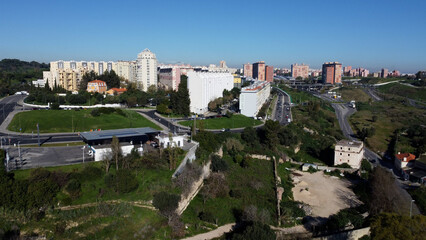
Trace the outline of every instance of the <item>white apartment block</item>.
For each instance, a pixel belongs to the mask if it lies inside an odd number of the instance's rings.
[[[339,165],[345,163],[349,164],[352,168],[359,168],[364,155],[364,146],[363,142],[359,141],[341,140],[336,144],[335,148],[335,152],[334,165]]]
[[[145,50],[138,54],[137,61],[137,82],[138,88],[142,89],[143,91],[147,91],[149,87],[153,85],[157,87],[157,60],[155,54],[150,51],[149,49],[145,49]]]
[[[172,90],[177,91],[179,86],[181,77],[181,73],[180,68],[176,67],[166,68],[160,67],[158,75],[159,76],[158,83],[159,81],[158,86],[167,90]]]
[[[217,98],[222,97],[224,89],[231,90],[234,85],[234,77],[229,73],[220,73],[198,72],[187,72],[188,80],[188,87],[190,99],[190,111],[195,113],[200,114],[204,113],[208,111],[208,106],[209,102]]]
[[[122,77],[130,82],[136,82],[137,64],[137,62],[135,61],[117,61],[114,66],[113,69],[116,73],[118,76]]]
[[[239,105],[241,113],[242,114],[249,117],[255,117],[265,102],[266,102],[270,95],[270,83],[265,81],[255,81],[252,85],[242,88],[240,96],[240,100]]]

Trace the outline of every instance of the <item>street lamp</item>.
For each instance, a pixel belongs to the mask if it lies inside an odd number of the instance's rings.
[[[412,216],[412,210],[413,204],[415,201],[416,200],[411,200],[410,209],[410,219]]]
[[[84,163],[84,150],[86,146],[84,146],[82,147],[83,161],[83,165]]]

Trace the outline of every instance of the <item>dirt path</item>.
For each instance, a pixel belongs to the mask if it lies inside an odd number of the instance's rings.
[[[226,233],[231,231],[233,226],[235,225],[235,223],[231,223],[219,227],[216,229],[209,232],[200,234],[190,237],[182,239],[183,240],[207,240],[217,238],[221,236]]]
[[[107,200],[109,201],[100,202],[88,203],[84,204],[74,205],[60,207],[54,208],[57,210],[72,210],[89,207],[93,207],[100,203],[113,204],[127,203],[131,205],[136,207],[145,208],[155,211],[157,211],[158,210],[154,207],[153,207],[151,203],[144,201],[131,201],[113,200]]]

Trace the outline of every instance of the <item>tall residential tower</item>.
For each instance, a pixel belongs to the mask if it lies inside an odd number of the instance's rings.
[[[137,72],[136,76],[138,88],[139,88],[144,91],[147,91],[149,87],[153,85],[157,88],[157,60],[155,54],[150,51],[149,49],[145,49],[140,53],[138,54],[137,61]]]

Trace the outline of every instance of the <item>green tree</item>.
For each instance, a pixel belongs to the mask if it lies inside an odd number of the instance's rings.
[[[254,146],[258,143],[259,140],[255,129],[252,127],[246,127],[241,135],[242,140],[243,140],[248,144],[253,147]]]
[[[181,114],[187,116],[190,114],[190,108],[189,110],[190,105],[189,92],[187,86],[187,76],[183,75],[181,77],[181,81],[178,88],[178,91],[174,92],[172,92],[170,100],[171,108],[173,112],[177,114]]]
[[[111,144],[112,157],[114,162],[116,163],[116,169],[117,171],[119,167],[119,163],[122,157],[122,152],[120,144],[118,138],[115,136],[113,136]]]
[[[371,224],[371,238],[377,240],[401,239],[408,240],[419,240],[424,239],[426,232],[425,233],[426,225],[426,217],[422,215],[417,215],[412,218],[405,216],[395,214],[387,213],[383,213],[374,218]]]
[[[79,91],[85,91],[87,90],[87,86],[88,82],[95,80],[99,78],[99,74],[98,76],[93,70],[89,72],[87,72],[85,73],[82,78],[80,82],[79,89]]]
[[[269,148],[274,150],[279,143],[278,132],[279,132],[281,127],[278,121],[268,120],[267,120],[263,128],[264,132],[264,141]]]
[[[247,225],[242,231],[243,232],[233,233],[232,236],[231,240],[260,240],[258,239],[267,240],[275,240],[276,236],[274,232],[268,225],[257,222],[252,222]]]
[[[158,209],[161,213],[167,217],[171,217],[177,208],[180,200],[180,196],[178,195],[166,192],[163,192],[165,191],[154,194],[153,202],[153,206]]]

